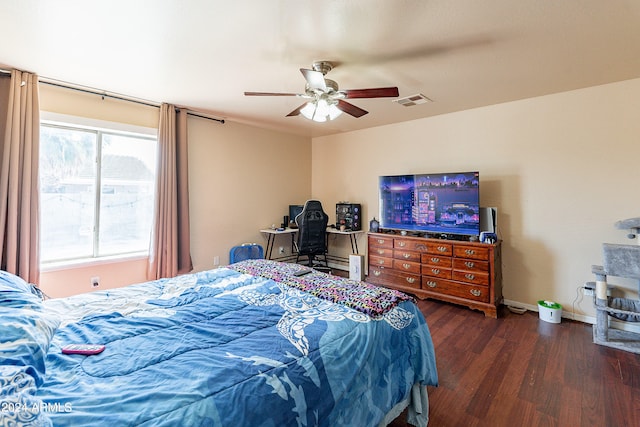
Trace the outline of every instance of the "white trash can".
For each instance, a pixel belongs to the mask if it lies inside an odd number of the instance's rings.
[[[542,300],[538,302],[539,316],[541,320],[551,323],[560,323],[562,314],[562,307],[560,304],[550,301]]]

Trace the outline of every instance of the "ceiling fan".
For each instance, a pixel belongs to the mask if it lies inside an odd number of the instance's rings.
[[[245,92],[245,96],[294,96],[308,99],[308,101],[288,114],[287,117],[301,114],[307,118],[319,122],[334,119],[344,112],[354,117],[359,118],[369,112],[350,103],[344,99],[367,98],[395,97],[399,96],[398,87],[392,87],[361,89],[339,90],[338,85],[335,81],[325,78],[326,74],[335,67],[330,61],[317,61],[312,64],[312,69],[299,69],[306,80],[305,92],[301,94],[291,93]]]

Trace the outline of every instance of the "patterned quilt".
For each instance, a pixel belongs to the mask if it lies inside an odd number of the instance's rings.
[[[314,426],[354,426],[376,426],[401,402],[407,401],[414,386],[437,385],[435,357],[427,324],[414,303],[401,295],[373,317],[353,307],[305,291],[291,285],[287,280],[239,272],[254,262],[229,267],[67,298],[41,301],[29,285],[5,273],[0,278],[0,426]],[[62,354],[61,347],[75,343],[99,343],[107,346],[101,354],[90,356]],[[424,406],[414,421],[425,425],[429,415]]]
[[[321,272],[299,264],[283,263],[268,260],[256,259],[233,264],[229,267],[237,271],[263,277],[270,278],[287,285],[307,292],[319,298],[338,303],[362,312],[374,318],[379,318],[392,309],[400,302],[414,299],[406,294],[395,290],[373,285],[360,281],[346,279]],[[299,272],[309,272],[302,276],[295,276]]]

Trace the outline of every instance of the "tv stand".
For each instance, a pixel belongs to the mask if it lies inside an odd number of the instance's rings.
[[[498,306],[502,303],[501,240],[493,244],[417,236],[403,235],[397,233],[368,233],[368,249],[369,265],[367,281],[376,284],[410,293],[422,299],[431,298],[467,306],[484,312],[485,316],[496,318]]]

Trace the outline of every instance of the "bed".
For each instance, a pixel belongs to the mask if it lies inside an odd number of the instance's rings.
[[[399,292],[314,271],[301,277],[295,273],[308,267],[265,260],[247,260],[223,268],[65,298],[41,300],[35,287],[4,271],[0,277],[0,426],[98,426],[374,426],[387,424],[406,409],[408,423],[424,426],[428,423],[427,385],[437,386],[436,360],[427,323],[412,298]],[[62,354],[62,346],[78,343],[103,343],[106,350],[94,356]]]

